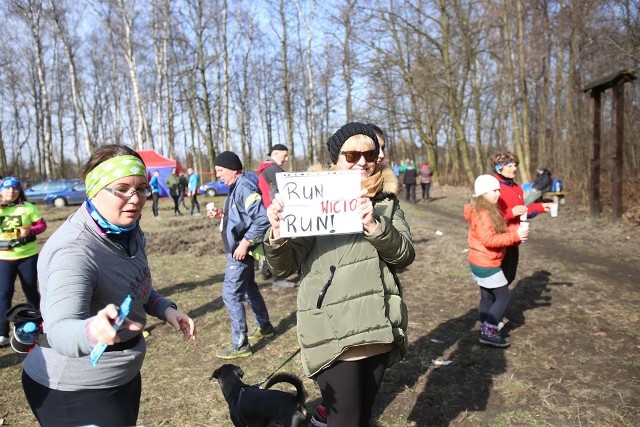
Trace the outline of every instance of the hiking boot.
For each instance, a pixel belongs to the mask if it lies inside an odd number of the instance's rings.
[[[484,334],[480,334],[479,343],[485,344],[500,348],[505,348],[510,346],[510,343],[504,338],[497,334],[493,336],[489,336]]]
[[[262,328],[258,326],[256,326],[248,332],[248,339],[253,340],[257,340],[257,339],[273,337],[275,334],[275,329],[270,322],[268,325]]]
[[[486,322],[482,322],[480,330],[480,337],[479,339],[480,343],[490,345],[495,347],[504,348],[509,347],[510,343],[505,339],[499,335],[497,326],[490,324]]]
[[[216,357],[221,359],[228,360],[248,357],[252,355],[252,349],[248,344],[239,348],[235,348],[233,345],[227,348],[222,349],[216,353]]]
[[[327,427],[328,423],[327,422],[327,417],[326,408],[321,404],[316,407],[315,411],[310,420],[311,425],[318,427]]]

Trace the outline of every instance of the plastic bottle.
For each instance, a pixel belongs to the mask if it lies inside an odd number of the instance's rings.
[[[23,324],[15,325],[14,328],[14,333],[11,341],[11,345],[14,350],[19,353],[27,353],[38,337],[39,333],[38,327],[36,323],[30,321]]]
[[[520,216],[520,220],[519,229],[523,229],[524,230],[529,229],[529,224],[527,220],[528,215],[525,213]],[[527,240],[526,239],[522,241],[520,242],[523,243]]]

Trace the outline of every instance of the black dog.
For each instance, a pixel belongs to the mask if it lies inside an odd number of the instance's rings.
[[[239,367],[232,364],[225,364],[214,371],[210,379],[217,379],[229,407],[231,419],[235,427],[262,427],[267,426],[300,427],[304,426],[306,422],[306,412],[304,407],[305,393],[302,381],[294,375],[283,373],[275,375],[265,383],[264,388],[260,388],[243,383],[241,379],[245,372]],[[269,390],[270,387],[278,383],[288,383],[294,385],[297,391],[296,395],[278,390]]]

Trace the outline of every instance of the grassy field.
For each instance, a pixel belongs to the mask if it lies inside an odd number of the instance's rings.
[[[467,262],[466,225],[460,212],[468,194],[466,190],[435,187],[432,203],[402,204],[411,226],[417,254],[415,263],[399,275],[410,312],[410,351],[405,359],[388,370],[374,409],[378,426],[635,426],[640,415],[640,284],[640,227],[589,219],[586,210],[566,201],[557,219],[544,215],[532,221],[531,239],[521,246],[519,275],[512,287],[512,301],[505,330],[512,344],[507,350],[489,348],[478,343],[476,313],[479,291],[471,279]],[[143,371],[143,393],[139,424],[149,426],[230,426],[228,412],[217,382],[208,380],[213,370],[222,363],[213,356],[216,350],[229,344],[229,321],[220,295],[225,266],[216,222],[202,216],[172,217],[168,199],[161,202],[161,220],[153,220],[149,205],[141,223],[148,238],[148,252],[156,288],[175,301],[195,319],[200,334],[197,341],[185,344],[171,328],[151,317],[148,322],[148,352]],[[258,383],[265,379],[298,348],[295,330],[296,289],[274,287],[271,280],[259,282],[278,335],[252,344],[255,355],[237,362],[245,372],[245,383]],[[31,426],[37,424],[25,401],[20,382],[22,358],[7,348],[0,350],[0,425]],[[297,357],[281,369],[304,377],[310,411],[320,399],[316,384],[305,378]],[[73,209],[41,208],[49,226],[47,237]],[[22,294],[18,290],[13,303],[21,302]],[[202,206],[211,199],[201,198]]]

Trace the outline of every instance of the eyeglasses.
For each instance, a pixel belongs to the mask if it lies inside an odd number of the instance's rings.
[[[125,191],[108,187],[103,187],[103,189],[117,197],[123,200],[130,200],[134,195],[138,195],[138,197],[142,197],[146,198],[152,195],[152,191],[148,188],[137,190],[133,190],[133,189]]]
[[[363,151],[365,152],[357,151],[343,151],[339,152],[345,156],[345,160],[349,163],[355,163],[359,161],[361,157],[364,157],[367,162],[373,162],[377,160],[378,156],[378,150]]]

